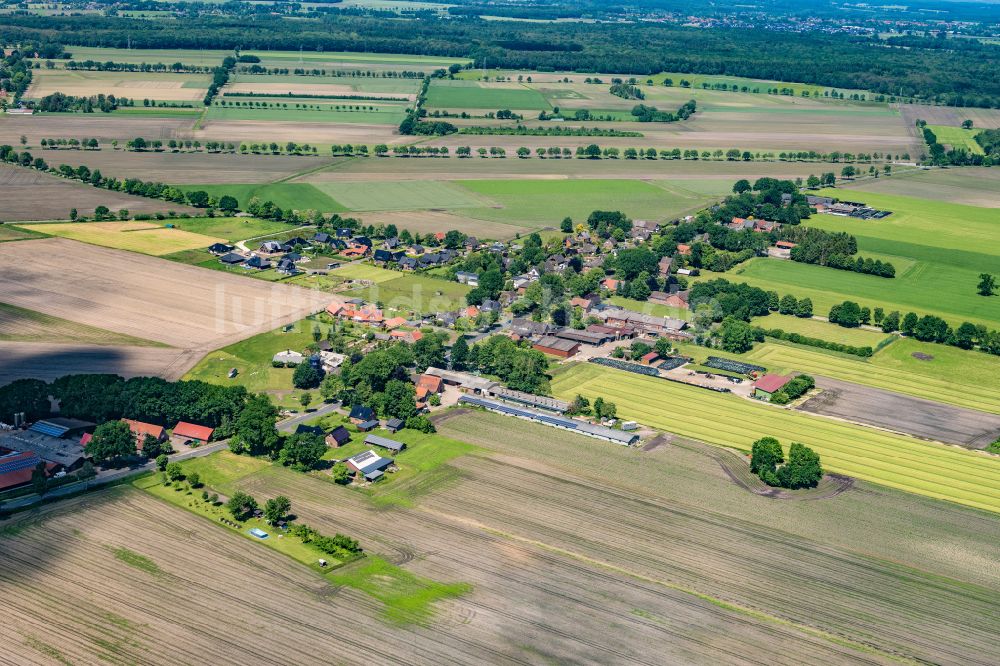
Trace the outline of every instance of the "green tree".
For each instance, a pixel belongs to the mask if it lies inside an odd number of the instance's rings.
[[[236,520],[241,521],[248,519],[258,510],[258,505],[255,499],[251,495],[239,490],[234,492],[226,503],[227,508]]]
[[[136,455],[136,439],[128,425],[122,421],[110,421],[97,426],[90,441],[86,444],[86,452],[98,463],[116,460],[127,456]]]
[[[185,477],[182,466],[177,462],[170,462],[165,469],[167,476],[171,481],[177,481]]]
[[[918,322],[919,318],[915,313],[909,312],[904,316],[899,330],[905,335],[913,335]]]
[[[469,346],[464,336],[460,334],[451,348],[451,368],[455,370],[466,370],[469,357]]]
[[[783,296],[779,302],[778,311],[781,314],[793,314],[799,301],[791,294]]]
[[[161,472],[165,470],[168,463],[168,458],[166,454],[161,453],[155,460],[157,469]]]
[[[147,433],[143,438],[142,446],[141,450],[143,455],[148,459],[155,459],[163,453],[163,444],[155,437]]]
[[[268,523],[274,524],[282,520],[288,515],[291,510],[291,503],[290,499],[282,495],[266,500],[263,511],[264,517]]]
[[[318,387],[321,381],[322,377],[319,371],[307,360],[297,365],[293,373],[292,382],[295,387],[301,389],[309,389]]]
[[[883,318],[881,326],[884,333],[891,333],[900,329],[900,315],[899,311],[892,311]]]
[[[573,229],[573,220],[569,217],[565,217],[560,224],[560,231],[564,233],[572,233]]]
[[[224,195],[219,200],[218,206],[221,211],[227,214],[231,214],[237,211],[239,207],[239,203],[237,199],[229,195]]]
[[[299,398],[299,402],[301,406],[305,409],[312,403],[313,397],[310,392],[306,391],[301,394]]]
[[[333,481],[338,484],[345,484],[350,481],[352,474],[351,470],[343,463],[337,462],[339,463],[334,464],[331,470]]]
[[[198,488],[202,486],[200,478],[200,474],[196,472],[192,472],[186,475],[186,479],[191,487],[192,488]]]
[[[733,186],[732,191],[736,194],[742,194],[751,191],[751,186],[750,182],[746,179],[739,179]]]
[[[230,440],[230,450],[237,453],[256,455],[272,452],[280,441],[275,425],[278,411],[266,396],[256,395],[250,397],[236,420],[233,436]]]
[[[794,489],[816,486],[822,478],[823,472],[818,454],[808,447],[800,443],[793,442],[790,447],[789,455],[787,463],[777,470],[778,485],[785,488]]]
[[[977,287],[977,293],[982,296],[990,296],[994,295],[996,286],[996,281],[993,275],[986,273],[979,274],[980,281]]]
[[[32,490],[39,495],[43,495],[47,488],[48,482],[48,478],[46,470],[46,465],[44,461],[40,461],[32,471],[31,480]]]
[[[325,402],[331,402],[335,401],[344,389],[345,385],[340,376],[332,374],[326,374],[320,384],[320,394]]]
[[[755,336],[751,326],[746,322],[730,316],[725,318],[720,327],[719,332],[722,344],[722,348],[726,351],[734,353],[743,353],[752,349],[755,340]]]
[[[801,299],[797,303],[794,312],[794,316],[802,318],[811,318],[813,315],[813,303],[809,297]]]
[[[752,444],[751,454],[750,471],[767,482],[766,476],[770,477],[774,475],[778,465],[784,461],[783,452],[779,441],[772,437],[763,437]]]
[[[307,471],[315,466],[326,451],[325,439],[318,433],[305,432],[294,434],[287,438],[278,456],[278,460],[282,465],[291,466],[301,471]]]

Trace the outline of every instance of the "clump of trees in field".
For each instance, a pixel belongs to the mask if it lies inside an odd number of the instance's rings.
[[[895,278],[895,268],[890,262],[853,256],[857,253],[857,241],[853,236],[844,232],[831,232],[813,227],[789,226],[781,229],[778,233],[779,240],[789,241],[798,244],[790,250],[790,256],[793,261],[818,265],[888,278]]]
[[[763,482],[770,486],[791,489],[810,488],[816,486],[822,478],[823,472],[819,456],[810,448],[800,443],[792,443],[786,460],[779,440],[772,437],[763,437],[752,444],[750,468]]]

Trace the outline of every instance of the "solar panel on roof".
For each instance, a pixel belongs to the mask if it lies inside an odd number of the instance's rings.
[[[29,430],[53,437],[62,437],[69,429],[63,426],[53,424],[43,421],[39,421],[32,425]]]

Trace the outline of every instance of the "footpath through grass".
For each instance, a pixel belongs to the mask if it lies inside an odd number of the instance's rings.
[[[746,450],[760,437],[773,435],[785,443],[801,442],[813,448],[821,457],[825,469],[895,488],[1000,513],[1000,461],[976,452],[922,441],[865,427],[813,416],[702,389],[589,364],[578,364],[552,381],[553,394],[569,401],[578,393],[592,400],[599,396],[616,403],[621,417],[701,441]]]

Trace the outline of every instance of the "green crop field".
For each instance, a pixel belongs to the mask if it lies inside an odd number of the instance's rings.
[[[294,88],[300,91],[307,90],[316,94],[328,94],[323,88],[330,87],[329,94],[340,94],[340,89],[345,86],[358,93],[370,92],[403,94],[414,94],[418,92],[421,84],[421,78],[372,77],[360,76],[321,76],[286,74],[277,75],[251,74],[234,74],[229,81],[233,84],[267,84],[266,88],[273,88],[273,84],[294,84]],[[252,88],[252,85],[245,85],[240,88]],[[348,91],[342,94],[352,94]]]
[[[394,182],[325,182],[315,183],[315,187],[339,202],[349,210],[358,211],[379,211],[466,208],[488,206],[492,202],[469,191],[458,184],[447,181],[428,181],[406,180]]]
[[[705,350],[699,347],[683,348],[685,354],[722,355],[764,366],[771,372],[786,373],[795,371],[824,376],[987,412],[1000,413],[1000,388],[994,378],[1000,375],[1000,358],[976,352],[900,338],[867,359],[788,343],[771,341],[756,345],[752,351],[744,355],[728,355],[718,350]]]
[[[372,279],[376,281],[374,285],[355,289],[340,293],[345,296],[362,298],[366,301],[380,303],[388,316],[404,316],[454,310],[465,305],[465,295],[471,290],[468,286],[445,280],[412,273],[386,271],[397,276],[389,279],[382,275],[354,279]]]
[[[469,62],[468,58],[455,58],[401,54],[347,52],[285,51],[249,50],[240,52],[246,55],[255,55],[266,61],[284,61],[283,67],[296,67],[300,61],[310,67],[319,66],[323,63],[351,63],[361,67],[366,63],[372,63],[398,65],[448,66],[452,63],[462,63]]]
[[[884,333],[858,328],[846,328],[817,319],[808,319],[773,313],[767,316],[755,318],[752,323],[756,326],[768,329],[781,329],[788,332],[853,346],[868,346],[875,347],[888,336]]]
[[[169,66],[177,62],[190,66],[206,66],[213,67],[221,65],[224,58],[233,52],[225,50],[152,49],[125,49],[66,45],[66,49],[70,54],[72,60],[78,61],[94,60],[102,63],[109,61],[120,63],[140,64],[144,63],[151,64],[163,63]]]
[[[378,284],[397,279],[403,275],[402,273],[378,267],[370,264],[356,262],[345,265],[331,271],[331,275],[346,279],[357,280],[366,280]]]
[[[928,129],[932,130],[936,136],[939,143],[949,145],[955,149],[964,148],[974,154],[984,154],[983,148],[973,139],[980,130],[938,125],[927,125]]]
[[[237,241],[255,237],[288,231],[290,226],[286,223],[277,221],[243,217],[217,217],[209,218],[176,219],[171,221],[175,228],[231,241]]]
[[[748,450],[753,441],[763,436],[775,436],[787,446],[792,442],[801,442],[813,448],[821,457],[824,468],[891,487],[1000,513],[1000,461],[966,450],[940,445],[842,422],[820,418],[729,395],[718,394],[693,387],[588,364],[580,364],[553,378],[553,393],[561,399],[571,399],[578,393],[592,399],[600,396],[617,403],[619,416],[684,436],[714,444]]]
[[[304,210],[315,209],[324,212],[342,212],[348,209],[317,188],[308,183],[279,183],[275,184],[187,184],[175,186],[185,192],[204,191],[217,198],[227,195],[235,197],[238,201],[241,209],[245,209],[251,199],[256,197],[262,202],[270,200],[282,209]]]
[[[476,180],[460,181],[465,188],[494,201],[502,207],[484,208],[469,212],[473,217],[529,226],[546,223],[554,226],[567,215],[577,221],[584,221],[593,210],[621,210],[632,218],[665,219],[702,207],[710,201],[711,197],[686,190],[678,185],[637,180],[599,179],[539,180]]]
[[[431,108],[495,110],[503,109],[520,110],[548,110],[552,108],[543,95],[536,90],[520,84],[482,84],[472,81],[434,79],[430,86],[427,97],[427,106]]]
[[[242,108],[213,106],[207,111],[206,120],[225,121],[269,121],[291,123],[346,123],[398,125],[405,117],[403,106],[378,106],[373,110],[367,109],[355,111],[351,110],[336,110],[333,105],[327,104],[318,109],[272,108]]]

